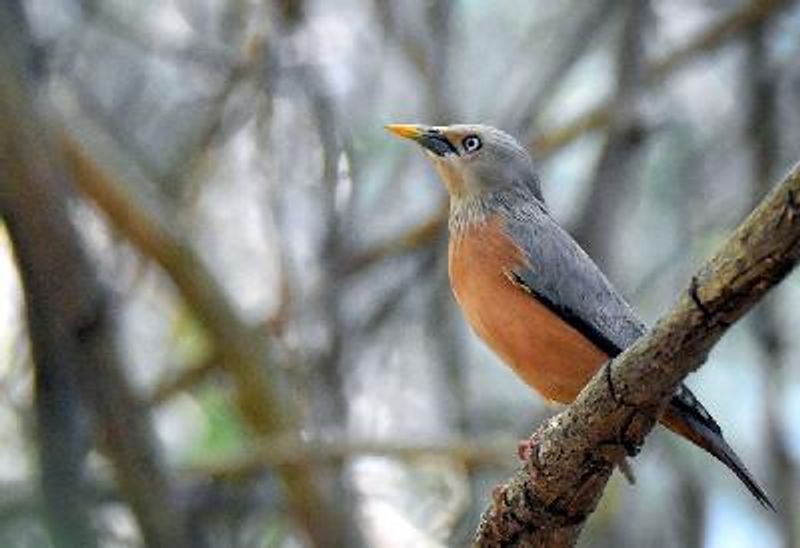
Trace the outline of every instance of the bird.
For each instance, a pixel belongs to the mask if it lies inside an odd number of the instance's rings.
[[[437,126],[418,124],[391,124],[384,127],[391,133],[418,143],[432,162],[449,195],[448,240],[448,268],[451,288],[459,307],[475,333],[527,384],[547,400],[569,405],[603,364],[620,354],[646,332],[645,324],[590,257],[548,211],[532,156],[509,133],[480,123]],[[732,471],[762,505],[774,511],[773,504],[723,436],[722,428],[683,382],[675,390],[659,420],[663,426],[714,456]]]

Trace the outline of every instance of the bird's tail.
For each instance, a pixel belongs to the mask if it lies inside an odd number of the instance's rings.
[[[661,419],[661,423],[677,434],[686,438],[715,457],[732,471],[763,506],[775,512],[774,507],[764,491],[758,484],[733,450],[724,439],[721,429],[711,416],[689,390],[686,386],[681,386],[670,402]]]

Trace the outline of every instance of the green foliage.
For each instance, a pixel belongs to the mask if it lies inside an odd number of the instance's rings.
[[[207,460],[228,455],[242,448],[246,439],[246,433],[245,428],[226,390],[217,386],[213,386],[202,390],[197,399],[205,418],[203,433],[199,444],[193,452],[192,458]]]

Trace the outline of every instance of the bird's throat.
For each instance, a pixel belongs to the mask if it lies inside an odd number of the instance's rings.
[[[485,199],[477,196],[455,195],[451,193],[450,198],[449,229],[451,238],[458,238],[470,229],[476,225],[486,223],[490,210],[489,205]]]
[[[448,159],[439,158],[435,158],[433,163],[436,170],[445,186],[452,198],[463,198],[467,196],[467,190],[462,171]]]

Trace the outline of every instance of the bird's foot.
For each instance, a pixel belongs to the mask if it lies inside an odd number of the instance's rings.
[[[508,505],[505,495],[506,491],[506,484],[499,484],[494,487],[491,494],[493,503],[496,509],[502,512]]]
[[[537,446],[541,441],[541,429],[537,429],[530,437],[519,441],[517,449],[518,457],[522,462],[528,462],[534,454]]]
[[[625,478],[630,486],[636,484],[636,478],[630,461],[624,458],[618,462],[618,468],[621,473]]]
[[[542,428],[539,428],[528,438],[519,441],[517,449],[519,459],[523,462],[531,478],[535,480],[538,474],[537,465],[539,461],[538,456],[539,445],[542,440],[541,436]]]

